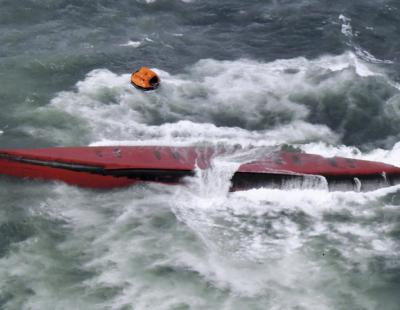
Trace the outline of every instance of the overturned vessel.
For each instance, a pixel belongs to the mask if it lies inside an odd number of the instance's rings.
[[[195,175],[197,169],[208,169],[212,166],[213,158],[226,155],[227,150],[204,147],[172,147],[150,146],[108,146],[104,147],[60,147],[36,149],[0,149],[0,174],[21,178],[62,181],[69,184],[85,187],[104,189],[126,186],[141,182],[156,182],[168,184],[175,184],[180,183],[187,177]],[[288,151],[280,150],[262,151],[255,158],[239,165],[231,179],[231,190],[242,190],[262,187],[279,188],[303,186],[307,184],[314,184],[327,186],[331,190],[361,190],[365,191],[396,184],[400,182],[400,168],[395,166],[383,163],[339,157],[325,158],[318,155],[309,154],[298,151]]]

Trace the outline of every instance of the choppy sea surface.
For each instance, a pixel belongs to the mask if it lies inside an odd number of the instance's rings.
[[[376,160],[400,166],[400,2],[393,0],[268,0],[264,1],[222,0],[122,0],[118,1],[0,0],[0,148],[78,145],[217,145],[248,147],[290,145],[311,153]],[[297,309],[400,309],[400,187],[396,186],[369,192],[330,192],[323,189],[257,189],[229,194],[229,180],[238,162],[217,158],[211,170],[199,173],[185,184],[174,186],[147,184],[109,191],[86,190],[57,183],[0,178],[0,309]],[[140,92],[129,84],[130,73],[142,65],[152,67],[161,76],[162,86],[155,92]]]

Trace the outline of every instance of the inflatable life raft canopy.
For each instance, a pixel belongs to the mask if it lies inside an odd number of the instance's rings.
[[[140,69],[134,72],[131,76],[131,81],[132,85],[139,89],[144,90],[152,90],[156,89],[159,85],[160,83],[160,79],[156,73],[147,67],[141,67]]]

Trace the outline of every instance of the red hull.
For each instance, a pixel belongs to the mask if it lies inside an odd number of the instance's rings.
[[[0,150],[0,174],[23,178],[64,181],[69,184],[94,188],[111,188],[125,186],[139,182],[148,181],[174,184],[178,182],[185,176],[193,175],[196,168],[207,169],[210,165],[212,157],[224,151],[207,148],[179,147],[124,146],[120,147],[71,147],[39,149]],[[392,185],[400,175],[400,168],[383,163],[336,157],[332,158],[324,158],[320,156],[296,152],[285,152],[269,152],[255,160],[241,165],[232,178],[233,188],[238,189],[263,186],[273,183],[278,183],[291,177],[295,178],[307,175],[316,175],[325,177],[329,182],[336,182],[342,180],[352,183],[356,179],[376,179],[382,181],[387,185]]]

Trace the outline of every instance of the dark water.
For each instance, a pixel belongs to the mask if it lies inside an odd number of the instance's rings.
[[[400,2],[387,0],[321,1],[313,0],[289,1],[162,1],[114,1],[0,0],[0,147],[38,147],[62,145],[145,144],[182,145],[215,144],[250,146],[292,145],[313,153],[379,160],[400,166],[400,66]],[[143,186],[108,192],[84,190],[57,184],[0,178],[0,308],[9,309],[400,309],[400,264],[399,187],[394,187],[367,193],[337,193],[319,189],[297,190],[256,190],[228,195],[229,179],[238,161],[225,158],[216,161],[213,170],[196,176],[186,185],[177,187]],[[160,74],[162,85],[156,92],[142,93],[129,86],[130,73],[142,65],[150,66]]]

